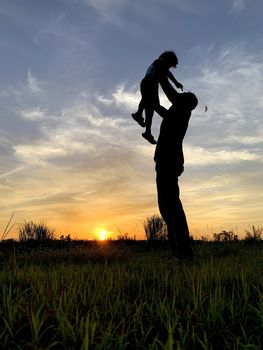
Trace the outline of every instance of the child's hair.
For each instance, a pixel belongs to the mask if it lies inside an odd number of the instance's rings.
[[[163,59],[167,61],[168,61],[171,66],[174,67],[178,64],[178,59],[176,55],[173,51],[166,51],[164,52],[158,57]]]

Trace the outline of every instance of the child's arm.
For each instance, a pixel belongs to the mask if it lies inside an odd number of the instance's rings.
[[[183,85],[179,82],[178,82],[171,72],[171,71],[168,70],[167,76],[175,85],[179,90],[179,87],[182,91],[183,89]]]

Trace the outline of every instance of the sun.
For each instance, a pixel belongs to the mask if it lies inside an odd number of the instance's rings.
[[[103,242],[107,241],[111,237],[112,233],[103,226],[98,226],[100,227],[96,227],[93,232],[94,232],[95,239],[100,241]]]
[[[106,240],[108,236],[108,232],[104,229],[100,230],[98,232],[98,237],[100,241],[104,241]]]

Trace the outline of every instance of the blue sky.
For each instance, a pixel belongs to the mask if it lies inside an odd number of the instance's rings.
[[[153,158],[154,148],[141,137],[142,130],[130,117],[139,102],[139,83],[150,63],[166,49],[174,49],[180,62],[173,73],[186,89],[196,93],[200,102],[198,108],[193,112],[185,142],[185,172],[180,180],[182,197],[192,234],[197,237],[226,229],[242,230],[249,229],[250,225],[262,226],[262,157],[263,131],[262,122],[263,100],[263,29],[262,24],[263,4],[256,0],[183,0],[44,0],[2,0],[0,4],[1,56],[0,101],[1,105],[0,140],[1,157],[0,168],[1,213],[0,226],[2,230],[14,210],[14,222],[43,221],[56,229],[57,233],[71,233],[72,237],[93,238],[100,229],[106,229],[112,237],[122,231],[143,239],[142,221],[148,216],[158,212]],[[156,114],[154,118],[153,133],[157,138],[161,119]],[[165,97],[161,94],[162,104],[170,106]],[[204,112],[204,104],[208,105],[208,113]],[[15,228],[9,235],[16,237]]]

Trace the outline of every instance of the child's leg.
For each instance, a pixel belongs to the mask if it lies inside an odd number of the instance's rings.
[[[139,103],[137,111],[134,113],[132,114],[134,115],[141,116],[142,118],[143,111],[145,107],[145,105],[143,97],[142,97]]]
[[[137,112],[132,115],[137,115],[137,117],[142,117],[143,111],[145,108],[145,103],[147,99],[148,86],[148,82],[147,79],[144,78],[141,82],[140,85],[141,99],[139,103]]]
[[[137,110],[136,114],[140,114],[142,117],[143,111],[145,109],[145,105],[144,100],[142,97],[141,100],[138,106],[138,110]]]
[[[154,113],[155,109],[160,105],[158,93],[158,84],[152,83],[154,84],[148,85],[147,96],[147,98],[145,102],[145,122],[146,130],[144,134],[142,134],[143,137],[147,139],[150,143],[155,144],[157,143],[151,133],[152,120]]]
[[[142,98],[139,104],[137,112],[131,114],[132,117],[140,126],[145,127],[145,122],[143,116],[142,116],[144,108],[144,102],[143,98]]]
[[[152,134],[151,133],[152,117],[153,119],[154,109],[150,106],[146,106],[145,109],[145,123],[146,131],[142,135],[146,140],[152,144],[156,144],[157,143]]]
[[[146,133],[151,134],[151,129],[152,121],[154,113],[154,109],[150,106],[146,106],[145,109],[145,121]]]
[[[145,104],[145,114],[146,120],[145,118],[146,132],[149,133],[147,132],[151,133],[152,117],[153,119],[154,112],[160,105],[158,90],[158,83],[152,83],[152,84],[148,86],[146,103]]]
[[[141,95],[142,96],[140,102],[138,106],[138,110],[134,113],[131,114],[133,119],[137,122],[140,126],[145,127],[145,123],[142,114],[143,116],[143,111],[145,108],[145,89],[144,87],[146,84],[143,79],[140,85]]]

